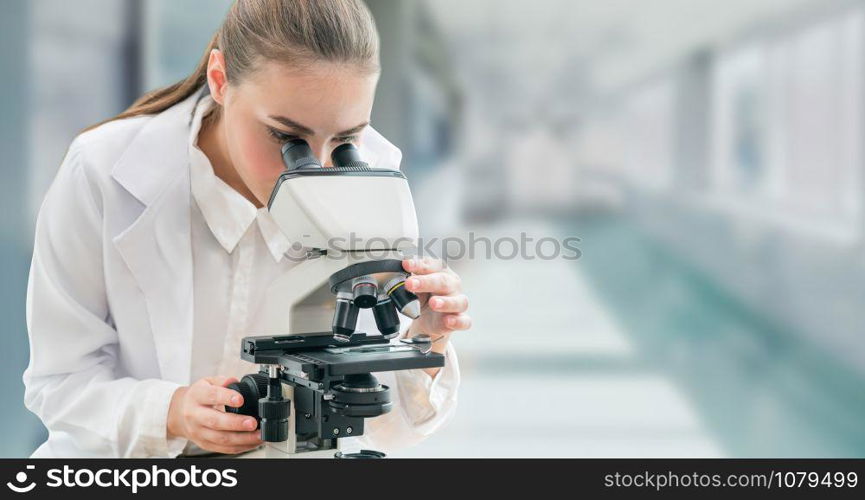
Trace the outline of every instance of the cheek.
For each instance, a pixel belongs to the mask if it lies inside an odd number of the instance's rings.
[[[249,130],[236,136],[237,142],[238,158],[234,159],[240,174],[251,190],[255,191],[267,189],[268,193],[255,193],[256,195],[269,194],[269,190],[273,187],[278,177],[283,170],[278,145],[264,134],[253,130]]]

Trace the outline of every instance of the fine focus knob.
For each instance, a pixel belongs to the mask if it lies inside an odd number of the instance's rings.
[[[260,433],[262,441],[271,442],[283,442],[287,440],[288,436],[290,409],[290,400],[282,396],[282,392],[281,381],[277,378],[267,378],[268,387],[267,392],[267,396],[263,397],[258,400],[258,410],[261,417],[260,424]]]

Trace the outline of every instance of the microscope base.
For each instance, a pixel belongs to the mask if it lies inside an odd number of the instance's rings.
[[[283,459],[334,459],[336,454],[339,450],[333,449],[310,451],[299,453],[290,454],[271,445],[264,445],[264,446],[238,456],[235,458],[248,459],[259,459],[263,458],[272,459],[276,458]]]

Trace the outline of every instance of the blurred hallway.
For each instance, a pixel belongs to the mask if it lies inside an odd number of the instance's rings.
[[[491,238],[516,234],[526,227],[537,228],[541,234],[581,235],[583,256],[579,261],[477,261],[457,267],[473,297],[472,313],[477,327],[456,339],[464,378],[457,418],[439,434],[414,449],[395,454],[406,457],[496,456],[647,457],[857,457],[865,446],[865,429],[861,424],[865,401],[857,376],[814,348],[791,340],[791,334],[761,320],[663,249],[632,223],[618,217],[602,216],[570,221],[521,220],[472,230]]]
[[[458,414],[452,424],[422,445],[395,456],[476,457],[635,457],[720,456],[719,446],[704,427],[687,399],[673,381],[634,348],[633,332],[624,330],[591,283],[582,260],[478,261],[455,266],[472,298],[471,312],[476,328],[456,337],[463,378]],[[539,234],[561,234],[561,229],[543,220],[521,219],[490,227],[471,228],[479,234],[491,238],[512,236],[530,227]]]
[[[427,442],[397,456],[754,457],[865,457],[865,105],[865,0],[611,0],[472,0],[367,0],[381,33],[383,70],[371,123],[402,150],[424,238],[475,234],[487,237],[580,237],[580,260],[475,259],[453,261],[471,301],[474,329],[456,336],[464,381],[456,420]],[[23,407],[21,375],[28,358],[23,305],[36,211],[72,138],[82,128],[121,111],[143,91],[175,82],[191,70],[232,0],[8,0],[2,4],[0,62],[14,71],[0,85],[5,114],[0,119],[5,217],[2,226],[4,362],[0,368],[0,394],[14,405],[0,420],[16,432],[0,446],[0,457],[29,455],[45,431]]]

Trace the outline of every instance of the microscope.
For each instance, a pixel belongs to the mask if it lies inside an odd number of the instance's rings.
[[[244,402],[241,408],[225,408],[229,412],[255,416],[265,445],[245,456],[273,458],[382,458],[384,453],[364,449],[358,453],[342,453],[339,444],[342,439],[364,435],[364,421],[392,411],[391,389],[377,380],[374,372],[444,367],[444,356],[430,351],[431,339],[426,336],[397,340],[400,330],[400,314],[413,319],[421,313],[418,298],[405,288],[406,273],[401,260],[416,249],[418,230],[413,200],[405,176],[399,171],[369,167],[353,144],[343,144],[332,152],[332,167],[323,168],[305,141],[295,139],[281,147],[285,170],[279,177],[267,206],[271,216],[285,236],[305,251],[299,263],[277,278],[269,290],[251,336],[242,339],[240,357],[259,366],[259,370],[228,386],[242,394]],[[358,317],[371,311],[378,332],[357,331]]]

